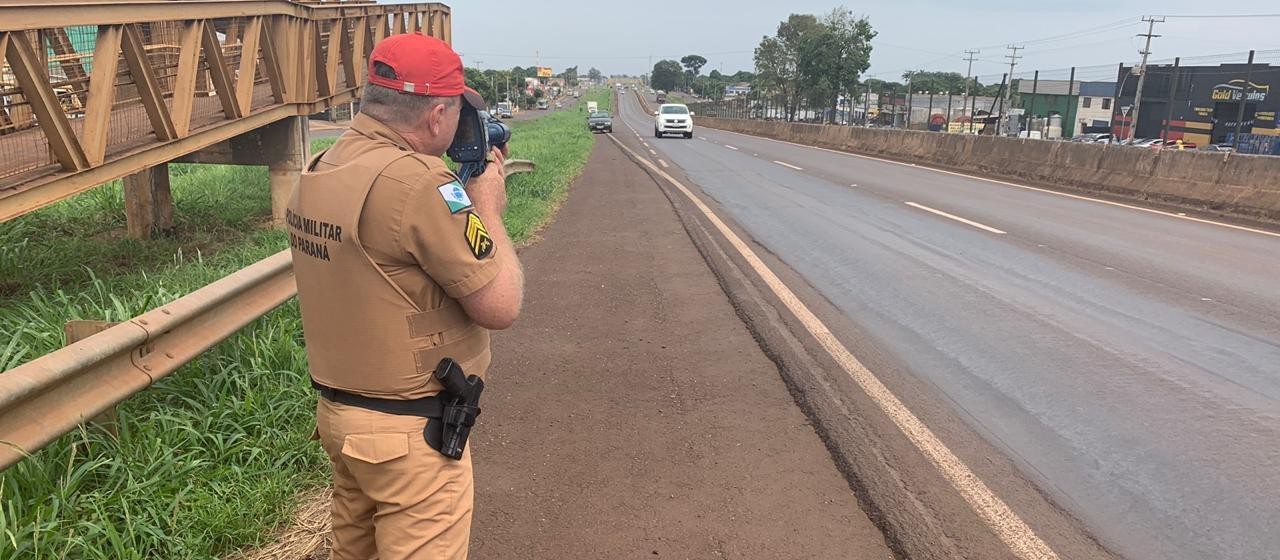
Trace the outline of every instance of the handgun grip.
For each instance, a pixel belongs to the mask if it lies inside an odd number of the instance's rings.
[[[439,382],[444,386],[446,392],[456,395],[461,395],[465,393],[467,389],[466,379],[463,371],[460,365],[451,358],[446,357],[441,360],[435,370],[434,375]]]

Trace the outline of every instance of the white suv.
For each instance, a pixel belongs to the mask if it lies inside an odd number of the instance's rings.
[[[654,133],[655,137],[660,138],[667,134],[682,134],[686,139],[693,137],[693,114],[685,104],[662,104],[654,114],[655,118]]]

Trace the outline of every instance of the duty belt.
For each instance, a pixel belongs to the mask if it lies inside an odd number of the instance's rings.
[[[443,358],[432,376],[443,385],[443,392],[433,396],[408,400],[398,400],[369,397],[326,386],[312,380],[313,385],[325,399],[337,403],[389,414],[413,416],[427,418],[428,422],[424,428],[424,439],[428,445],[445,456],[456,460],[461,459],[470,432],[480,411],[478,404],[484,385],[484,381],[474,375],[465,375],[460,366],[450,358]]]
[[[442,417],[444,405],[443,400],[440,394],[415,399],[405,400],[385,399],[365,396],[326,386],[319,383],[313,379],[312,384],[319,392],[321,396],[330,401],[336,403],[389,414],[412,416],[438,419]]]

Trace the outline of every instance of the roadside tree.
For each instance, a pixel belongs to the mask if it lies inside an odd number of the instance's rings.
[[[671,91],[675,89],[679,78],[682,72],[680,64],[673,60],[661,60],[653,66],[651,81],[652,87],[660,90]]]

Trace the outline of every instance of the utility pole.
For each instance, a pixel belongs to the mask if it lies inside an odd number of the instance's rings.
[[[1010,62],[1010,67],[1008,75],[1008,86],[1004,92],[1004,102],[1001,108],[1001,119],[1005,121],[1004,126],[1006,131],[1008,128],[1007,116],[1005,114],[1005,107],[1012,108],[1011,99],[1012,84],[1014,73],[1014,69],[1018,59],[1023,58],[1017,54],[1019,50],[1026,48],[1023,46],[1009,45],[1007,48],[1012,52],[1006,56]]]
[[[1246,106],[1248,100],[1255,55],[1255,50],[1250,50],[1248,60],[1244,83],[1240,90],[1240,98],[1232,140],[1232,148],[1238,151],[1239,147],[1239,143]]]
[[[1127,138],[1130,142],[1134,139],[1136,130],[1146,74],[1147,63],[1150,52],[1151,39],[1161,36],[1153,34],[1155,24],[1166,21],[1163,16],[1143,16],[1142,21],[1150,23],[1148,33],[1136,35],[1140,37],[1146,37],[1145,47],[1141,52],[1142,60],[1139,70],[1139,78],[1135,95],[1135,100],[1129,127],[1129,131]]]
[[[980,50],[966,50],[968,66],[964,88],[964,96],[962,100],[962,113],[965,106],[967,106],[970,93],[970,83],[972,79],[972,63],[975,59],[975,55],[980,54]],[[969,116],[970,118],[970,128],[971,130],[973,116],[972,112]],[[950,119],[950,114],[948,118]]]
[[[972,78],[972,64],[975,59],[975,55],[979,54],[980,50],[966,50],[965,53],[969,56],[965,59],[968,63],[968,67],[966,75],[964,95],[966,101],[970,92],[970,81]]]
[[[481,78],[485,77],[484,76],[484,72],[480,67],[484,64],[484,60],[476,60],[474,61],[476,69],[480,71]],[[497,101],[496,84],[490,84],[493,89],[494,100],[495,104]]]

